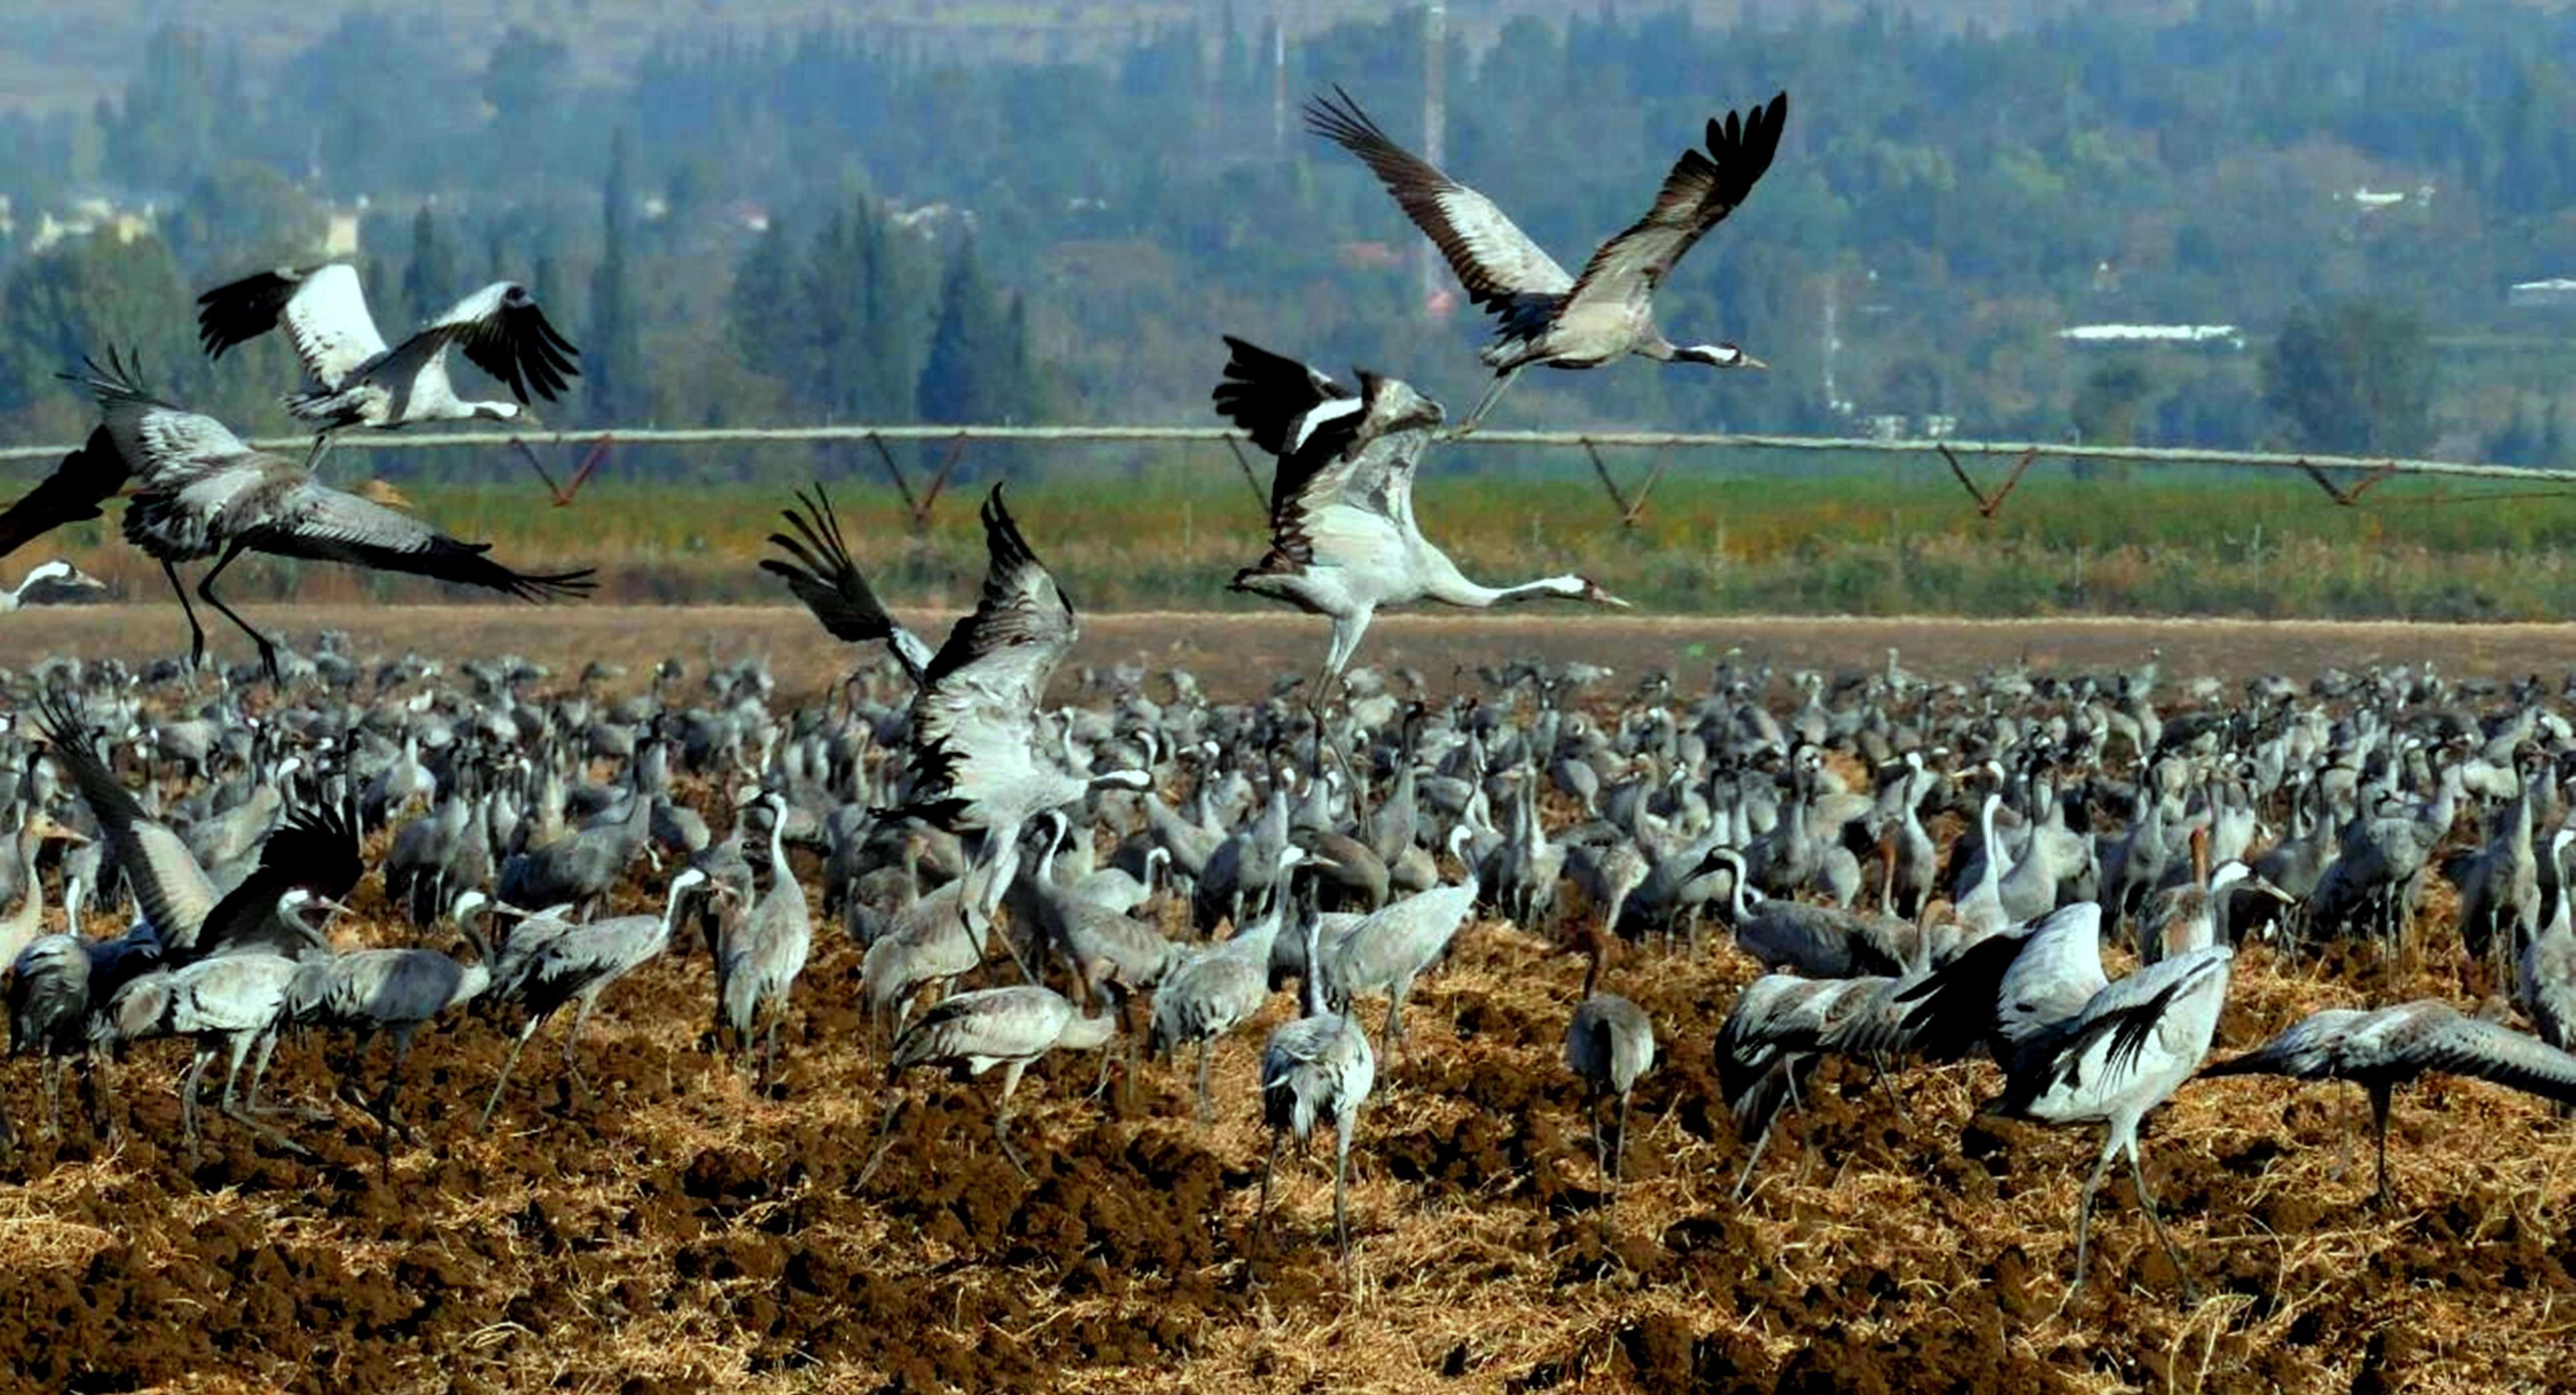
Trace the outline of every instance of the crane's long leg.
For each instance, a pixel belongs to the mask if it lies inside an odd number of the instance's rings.
[[[2377,1168],[2376,1202],[2385,1209],[2391,1202],[2392,1196],[2388,1181],[2386,1139],[2393,1091],[2392,1085],[2382,1082],[2368,1085],[2374,1128]]]
[[[1004,1155],[1025,1180],[1031,1175],[1023,1158],[1006,1137],[1010,1103],[1025,1069],[1026,1062],[1014,1061],[1006,1066],[999,1096],[996,1102],[994,1118],[994,1135]]]
[[[190,626],[192,635],[189,666],[192,672],[202,664],[205,650],[205,632],[190,602],[185,585],[181,581],[172,562],[163,558],[162,568]]]
[[[1483,418],[1522,370],[1519,365],[1501,371],[1465,421],[1448,434],[1453,438],[1464,437],[1475,430]]]
[[[1771,1139],[1781,1111],[1775,1110],[1764,1123],[1742,1170],[1733,1192],[1733,1200],[1740,1203],[1747,1194],[1752,1176]]]
[[[484,1132],[525,1046],[545,1020],[545,1014],[532,1014],[513,1043],[502,1071],[476,1125],[477,1133]]]
[[[2061,1310],[2083,1283],[2088,1255],[2089,1221],[2094,1198],[2111,1162],[2118,1150],[2116,1139],[2106,1139],[2105,1145],[2081,1192],[2076,1238],[2077,1242],[2075,1266],[2065,1299],[2061,1299]]]
[[[1262,1182],[1256,1209],[1256,1222],[1253,1238],[1253,1249],[1256,1254],[1266,1239],[1268,1230],[1268,1201],[1272,1180],[1283,1139],[1281,1131],[1273,1126],[1271,1144],[1266,1157]]]
[[[180,1089],[182,1108],[183,1138],[192,1169],[198,1159],[199,1135],[197,1120],[197,1098],[204,1073],[215,1058],[216,1048],[209,1044],[200,1044],[196,1047],[191,1066],[183,1078]]]
[[[280,680],[274,644],[230,608],[213,590],[213,583],[230,564],[247,549],[247,542],[237,539],[228,546],[216,563],[200,580],[197,587],[198,595],[236,625],[255,642],[265,671],[272,684]]]
[[[2152,1199],[2138,1144],[2132,1131],[2126,1142],[2126,1152],[2132,1166],[2133,1179],[2142,1209],[2155,1236],[2164,1247],[2177,1272],[2186,1305],[2197,1306],[2197,1291],[2182,1254],[2163,1226],[2157,1209]]]
[[[42,1062],[42,1072],[47,1101],[46,1126],[44,1136],[50,1140],[61,1136],[61,1112],[60,1087],[64,1058],[49,1051]],[[0,1113],[0,1128],[6,1128],[5,1113]]]
[[[1214,1110],[1210,1085],[1210,1069],[1212,1054],[1212,1040],[1203,1037],[1199,1043],[1197,1079],[1197,1119],[1202,1125],[1214,1122]]]
[[[863,1187],[883,1160],[893,1141],[897,1120],[905,1101],[904,1097],[893,1089],[889,1081],[890,1098],[878,1132],[878,1141],[867,1162],[853,1184],[853,1189]]]
[[[1347,1270],[1350,1260],[1350,1242],[1347,1215],[1347,1167],[1351,1144],[1357,1121],[1357,1109],[1353,1108],[1345,1112],[1337,1122],[1337,1143],[1335,1165],[1335,1221],[1341,1261]]]
[[[575,1087],[595,1108],[598,1102],[597,1094],[580,1070],[577,1051],[580,1034],[596,996],[585,994],[579,999],[565,1038],[564,1061],[568,1076],[567,1097]]]
[[[273,1047],[274,1034],[274,1030],[258,1033],[255,1038],[249,1034],[234,1033],[230,1043],[230,1055],[220,1108],[227,1116],[280,1147],[299,1156],[309,1156],[308,1151],[279,1130],[260,1122],[250,1110],[237,1102],[236,1091],[244,1061],[255,1044],[261,1047],[263,1065],[269,1048]]]
[[[246,1106],[251,1115],[289,1115],[308,1122],[322,1122],[332,1117],[329,1109],[308,1109],[282,1105],[266,1106],[261,1103],[261,1096],[267,1071],[278,1039],[278,1032],[270,1031],[260,1037],[251,1061],[251,1076]]]
[[[1631,1095],[1630,1090],[1621,1090],[1619,1097],[1616,1134],[1611,1157],[1610,1177],[1614,1183],[1623,1179],[1624,1147],[1629,1130]]]
[[[399,1112],[398,1095],[417,1024],[392,1030],[390,1048],[391,1058],[384,1087],[375,1110],[380,1120],[391,1130],[398,1131],[407,1144],[417,1144],[417,1134]]]

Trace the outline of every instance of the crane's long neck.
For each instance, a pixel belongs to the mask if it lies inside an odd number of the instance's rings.
[[[1451,566],[1432,580],[1425,593],[1429,599],[1448,605],[1469,608],[1487,608],[1545,598],[1575,598],[1584,594],[1585,582],[1581,577],[1566,575],[1550,577],[1501,588],[1485,586],[1466,577]]]
[[[793,881],[794,873],[783,848],[783,834],[785,822],[784,808],[774,808],[769,848],[774,885]]]

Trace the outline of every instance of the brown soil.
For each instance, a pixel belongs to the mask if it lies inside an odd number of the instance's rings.
[[[828,930],[798,991],[782,1085],[767,1099],[697,1045],[712,999],[704,950],[682,949],[611,991],[581,1047],[599,1103],[567,1100],[554,1025],[524,1059],[488,1137],[471,1130],[507,1047],[493,1027],[460,1015],[421,1040],[405,1101],[425,1145],[396,1149],[381,1178],[375,1125],[345,1106],[327,1123],[279,1122],[313,1157],[296,1157],[215,1115],[194,1168],[177,1142],[177,1045],[143,1048],[117,1075],[118,1145],[35,1137],[41,1106],[29,1064],[0,1075],[22,1145],[0,1168],[0,1358],[6,1386],[47,1390],[1420,1389],[1437,1377],[1477,1390],[2543,1389],[2564,1379],[2576,1278],[2576,1138],[2548,1109],[2498,1089],[2442,1080],[2401,1094],[2390,1137],[2397,1207],[2376,1211],[2359,1092],[2248,1080],[2193,1084],[2151,1122],[2146,1152],[2157,1196],[2205,1297],[2188,1309],[2119,1169],[2097,1208],[2093,1280],[2064,1307],[2076,1198],[2096,1137],[1972,1118],[1996,1086],[1989,1068],[1903,1071],[1889,1092],[1831,1064],[1776,1141],[1746,1204],[1727,1195],[1746,1154],[1716,1093],[1708,1042],[1752,966],[1715,938],[1699,957],[1640,952],[1613,976],[1655,1018],[1664,1052],[1637,1094],[1627,1185],[1604,1189],[1559,1051],[1583,965],[1549,938],[1486,922],[1415,993],[1408,1050],[1385,1062],[1354,1153],[1352,1268],[1334,1257],[1328,1147],[1282,1166],[1268,1246],[1256,1246],[1253,1209],[1267,1139],[1253,1110],[1257,1042],[1291,1008],[1284,998],[1218,1052],[1219,1123],[1191,1124],[1187,1065],[1145,1065],[1134,1101],[1088,1099],[1096,1062],[1074,1055],[1031,1072],[1012,1128],[1035,1173],[1021,1180],[990,1140],[992,1085],[910,1076],[886,1165],[857,1186],[889,1095],[858,1012],[858,955]],[[2242,958],[2223,1039],[2243,1045],[2316,1006],[2470,993],[2445,930],[2415,970],[2352,954],[2323,967]],[[271,1093],[302,1105],[324,1102],[341,1045],[302,1039],[281,1047]],[[349,940],[396,940],[371,880]]]
[[[1556,607],[1493,614],[1438,611],[1380,616],[1360,649],[1359,664],[1410,665],[1443,692],[1471,681],[1473,667],[1526,656],[1610,665],[1622,684],[1653,668],[1695,687],[1729,648],[1741,647],[1746,661],[1839,670],[1878,667],[1892,645],[1908,670],[1937,679],[1965,679],[1989,667],[2021,661],[2041,670],[2104,671],[2129,668],[2160,647],[2168,685],[2206,674],[2231,681],[2273,671],[2306,678],[2327,667],[2433,660],[2448,675],[2558,675],[2576,661],[2576,625],[2045,618],[2022,621],[1966,621],[1941,618],[1645,616]],[[242,607],[249,619],[300,645],[324,628],[348,632],[361,652],[414,648],[431,655],[517,653],[551,665],[565,678],[594,656],[626,663],[633,686],[653,662],[674,653],[687,660],[766,653],[786,694],[813,690],[872,654],[829,642],[803,610],[785,606],[322,606]],[[1266,609],[1247,613],[1128,613],[1083,615],[1083,640],[1067,668],[1132,662],[1187,668],[1219,700],[1262,694],[1277,676],[1310,673],[1325,649],[1323,620]],[[0,663],[17,667],[54,653],[145,661],[185,652],[186,626],[169,603],[130,604],[19,612],[0,623]],[[211,649],[226,663],[252,658],[247,642],[209,615]],[[909,615],[936,642],[953,616]]]

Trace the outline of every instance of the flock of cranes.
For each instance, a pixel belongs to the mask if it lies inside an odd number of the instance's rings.
[[[2272,681],[2165,706],[2151,666],[2094,680],[1992,672],[1973,686],[1928,685],[1897,667],[1836,682],[1723,663],[1702,692],[1660,675],[1622,699],[1585,693],[1606,671],[1521,664],[1488,673],[1486,693],[1438,704],[1420,679],[1352,667],[1374,613],[1420,600],[1479,609],[1544,597],[1624,605],[1580,575],[1494,587],[1469,580],[1419,529],[1411,486],[1446,414],[1405,382],[1365,372],[1352,385],[1231,336],[1214,406],[1276,460],[1269,549],[1231,584],[1330,619],[1328,652],[1302,702],[1210,703],[1188,673],[1091,675],[1092,704],[1049,705],[1080,624],[996,485],[980,511],[988,565],[975,605],[935,648],[885,610],[820,487],[799,496],[764,563],[839,641],[887,648],[819,706],[778,713],[758,662],[712,670],[693,704],[670,663],[645,695],[610,701],[593,682],[547,693],[525,666],[363,662],[340,642],[290,657],[225,606],[212,584],[245,551],[412,572],[532,599],[583,594],[589,572],[531,573],[313,476],[331,432],[519,412],[565,388],[575,357],[520,286],[499,282],[388,347],[345,265],[257,274],[202,297],[202,342],[214,354],[282,326],[312,380],[291,405],[318,433],[302,464],[252,449],[219,422],[154,396],[112,352],[74,376],[101,412],[91,439],[0,518],[0,553],[128,493],[123,534],[166,570],[192,626],[190,664],[156,676],[50,661],[14,685],[0,741],[0,898],[14,1054],[40,1056],[53,1128],[63,1073],[77,1070],[95,1128],[110,1128],[105,1066],[155,1037],[189,1038],[181,1127],[193,1149],[202,1078],[221,1061],[223,1114],[289,1150],[259,1099],[271,1052],[290,1030],[346,1035],[338,1095],[410,1143],[398,1093],[417,1035],[469,1005],[513,1035],[476,1127],[492,1123],[529,1041],[567,1008],[562,1075],[583,1094],[582,1031],[619,983],[686,949],[693,915],[715,972],[707,1038],[771,1090],[820,923],[854,940],[886,1071],[882,1163],[915,1066],[1000,1075],[994,1144],[1025,1173],[1010,1114],[1028,1068],[1056,1052],[1099,1052],[1099,1083],[1193,1052],[1197,1111],[1214,1111],[1210,1058],[1296,980],[1301,1008],[1259,1047],[1259,1113],[1273,1134],[1255,1214],[1263,1234],[1280,1149],[1334,1129],[1334,1236],[1350,1255],[1349,1170],[1373,1090],[1405,1075],[1407,1007],[1460,940],[1501,917],[1589,959],[1563,1038],[1605,1181],[1625,1174],[1633,1093],[1684,1036],[1611,988],[1617,964],[1701,953],[1705,920],[1761,970],[1703,1046],[1747,1148],[1738,1196],[1829,1060],[1884,1074],[1987,1057],[2003,1072],[1995,1113],[2103,1131],[2075,1218],[2074,1285],[2083,1282],[2097,1189],[2125,1158],[2148,1226],[2192,1283],[2151,1196],[2141,1126],[2196,1076],[2266,1074],[2362,1083],[2384,1145],[2393,1088],[2430,1070],[2473,1076],[2576,1106],[2576,935],[2564,865],[2576,734],[2544,689],[2454,689],[2426,671]],[[1712,122],[1641,219],[1569,275],[1479,195],[1406,152],[1343,93],[1310,108],[1312,127],[1366,162],[1500,324],[1479,419],[1524,366],[1591,367],[1621,356],[1759,368],[1735,345],[1675,346],[1654,325],[1651,295],[1683,254],[1746,198],[1777,152],[1787,98]],[[2430,877],[2463,886],[2464,975],[2495,990],[2491,1007],[2426,1002],[2318,1013],[2256,1049],[2211,1064],[2241,955],[2299,956],[2348,938],[2397,954],[2449,953],[2415,917]],[[254,638],[268,686],[200,684],[204,639],[175,564],[214,558],[195,592]],[[450,924],[469,959],[430,944],[338,949],[328,927],[379,870],[389,905],[421,931]],[[505,381],[518,401],[469,401],[448,375],[451,349]],[[610,897],[641,885],[659,911],[606,916]],[[382,1035],[390,1061],[371,1092],[364,1057]],[[819,907],[791,849],[820,855]],[[1387,1000],[1374,1040],[1356,998]],[[360,850],[390,827],[380,870]]]

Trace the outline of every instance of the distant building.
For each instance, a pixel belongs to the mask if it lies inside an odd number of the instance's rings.
[[[2576,307],[2576,278],[2552,278],[2515,283],[2508,289],[2507,303],[2514,308],[2551,309]]]
[[[122,246],[152,233],[157,219],[157,207],[148,201],[139,209],[120,210],[104,198],[89,197],[76,200],[65,217],[58,218],[49,211],[41,215],[29,244],[30,252],[41,254],[65,242],[102,233],[110,235]]]
[[[2236,325],[2152,324],[2108,323],[2071,326],[2057,332],[2059,340],[2079,346],[2166,346],[2219,348],[2232,351],[2244,349],[2243,337]]]
[[[333,209],[328,213],[323,240],[322,254],[326,259],[339,260],[355,258],[360,254],[362,217],[358,210]]]

